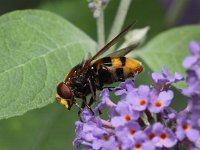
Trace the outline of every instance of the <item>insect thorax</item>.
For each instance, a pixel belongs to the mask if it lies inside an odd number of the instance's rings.
[[[77,97],[82,98],[80,97],[85,96],[86,96],[90,94],[91,93],[89,81],[90,80],[92,87],[93,88],[95,89],[95,81],[93,80],[94,78],[92,73],[90,69],[89,67],[86,71],[85,71],[79,74],[78,71],[79,71],[79,67],[81,68],[82,66],[80,65],[78,68],[76,65],[77,72],[78,73],[74,75],[71,79],[70,85],[71,89],[73,92],[76,98]]]

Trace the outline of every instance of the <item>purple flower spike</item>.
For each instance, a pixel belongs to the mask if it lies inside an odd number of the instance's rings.
[[[200,92],[200,45],[196,42],[191,42],[189,46],[192,56],[186,58],[184,62],[186,68],[186,79],[187,87],[179,90],[183,96],[187,96],[188,100],[188,105],[179,112],[170,106],[172,99],[176,99],[172,90],[170,90],[171,84],[183,80],[183,77],[176,71],[174,75],[170,75],[168,70],[166,67],[162,67],[162,73],[157,73],[159,72],[152,73],[152,78],[154,82],[153,86],[149,85],[140,85],[137,88],[134,84],[134,79],[123,82],[117,87],[112,89],[114,90],[116,99],[120,99],[118,103],[113,103],[110,98],[110,94],[108,89],[102,89],[100,96],[100,101],[94,109],[95,115],[86,107],[81,114],[81,121],[77,121],[75,130],[76,132],[76,137],[73,143],[75,150],[79,149],[88,150],[152,150],[179,149],[179,147],[190,150],[200,150]],[[102,109],[103,116],[96,112]],[[106,111],[108,112],[106,118],[105,115]],[[178,100],[181,102],[180,96]]]
[[[164,85],[170,85],[170,84],[179,82],[183,80],[183,79],[182,75],[177,72],[175,72],[174,76],[171,76],[169,73],[167,68],[166,67],[162,67],[162,74],[161,74],[157,72],[152,73],[152,77],[153,81],[157,84]]]
[[[192,54],[192,56],[189,56],[185,58],[183,62],[183,66],[187,69],[191,68],[193,66],[198,63],[198,61],[200,58],[200,44],[194,41],[192,41],[191,43],[190,41],[189,48],[189,49]]]
[[[174,95],[172,91],[168,90],[170,91],[164,91],[160,92],[158,96],[157,95],[153,93],[151,97],[151,101],[149,107],[148,106],[149,111],[156,113],[158,113],[162,111],[165,107],[169,106],[173,98],[173,94]]]

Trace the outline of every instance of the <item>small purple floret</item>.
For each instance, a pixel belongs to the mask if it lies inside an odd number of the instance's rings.
[[[163,91],[158,94],[160,95],[155,94],[155,93],[151,95],[151,100],[150,104],[148,108],[150,112],[158,113],[162,111],[163,111],[164,108],[169,106],[172,100],[174,95],[172,91],[168,90],[170,91]]]
[[[181,142],[186,136],[190,141],[195,142],[200,138],[200,135],[198,130],[193,128],[194,125],[192,121],[186,118],[186,116],[187,114],[183,112],[184,113],[180,113],[177,118],[177,122],[176,135]]]
[[[140,114],[139,112],[132,109],[131,109],[130,105],[126,102],[121,101],[121,103],[120,101],[116,107],[116,112],[120,115],[114,116],[111,120],[111,122],[115,127],[122,126],[129,122],[133,120],[137,120],[139,118]]]
[[[157,84],[164,85],[170,85],[170,84],[179,82],[183,80],[183,79],[182,75],[177,72],[175,72],[174,76],[170,75],[167,68],[166,67],[162,67],[162,74],[157,72],[152,73],[152,77],[153,81]]]
[[[139,111],[144,111],[147,107],[149,103],[150,99],[149,98],[150,88],[147,86],[142,85],[140,86],[136,89],[131,90],[130,92],[126,94],[126,100],[134,110]]]
[[[156,136],[158,141],[155,145],[158,147],[165,147],[169,148],[175,145],[177,142],[178,141],[174,134],[169,128],[165,128],[161,123],[157,123],[153,125],[153,127],[152,131],[155,135]]]

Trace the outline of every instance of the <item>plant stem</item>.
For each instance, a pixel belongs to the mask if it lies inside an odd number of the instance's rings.
[[[109,34],[107,42],[108,42],[114,38],[114,36],[115,36],[119,33],[120,33],[122,27],[126,17],[129,7],[132,1],[133,0],[121,0],[118,8],[117,13],[115,17],[114,21],[111,28],[110,34]]]
[[[104,127],[114,129],[114,126],[108,121],[101,119],[102,124]]]
[[[98,43],[98,48],[102,48],[105,44],[105,37],[104,22],[104,11],[102,7],[101,11],[101,15],[97,18],[97,29]]]
[[[189,1],[190,0],[175,0],[173,1],[172,2],[171,7],[169,9],[166,15],[166,24],[169,26],[174,26],[180,17],[182,13],[187,5]]]

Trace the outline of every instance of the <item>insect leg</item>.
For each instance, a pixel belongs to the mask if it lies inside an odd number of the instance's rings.
[[[85,106],[85,103],[82,102],[81,107],[79,105],[80,108],[78,112],[78,117],[79,115],[80,120],[82,120],[80,115],[82,112]]]
[[[97,100],[92,97],[94,96],[91,96],[90,100],[88,105],[90,106]]]
[[[76,101],[75,104],[74,102],[75,106],[77,106],[80,112],[84,111],[83,110]]]
[[[91,106],[94,102],[94,100],[92,96],[91,97],[89,102],[89,106]],[[103,114],[102,113],[100,109],[98,109],[99,115]],[[93,113],[94,113],[94,112],[93,111]]]
[[[86,106],[92,113],[94,116],[94,112],[91,108],[87,103],[86,98],[85,96],[82,97],[83,103],[81,104],[85,106],[83,108]]]
[[[91,106],[96,100],[96,88],[95,90],[92,86],[92,84],[89,78],[88,80],[89,84],[91,93],[92,93],[92,97],[91,97],[88,105]]]
[[[81,107],[83,109],[84,109],[86,105],[85,106],[85,102],[82,102]]]

